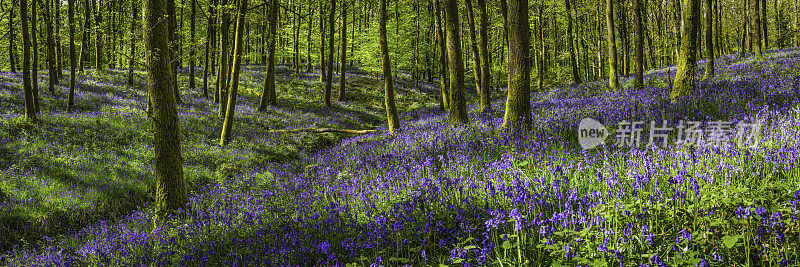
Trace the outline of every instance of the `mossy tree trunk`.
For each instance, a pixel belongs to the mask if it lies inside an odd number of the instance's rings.
[[[762,45],[762,33],[761,24],[762,16],[760,11],[761,1],[759,0],[754,0],[754,15],[755,20],[753,22],[754,24],[752,28],[755,35],[753,39],[754,47],[754,52],[756,60],[763,60]]]
[[[462,59],[461,40],[459,26],[458,6],[456,0],[445,0],[444,9],[446,25],[449,76],[450,76],[449,104],[450,126],[458,126],[462,124],[466,124],[468,120],[466,109],[466,102],[464,88],[464,67]]]
[[[341,41],[340,56],[340,63],[339,67],[340,73],[339,72],[340,77],[338,91],[338,96],[337,101],[345,101],[346,97],[346,72],[347,32],[347,9],[351,8],[343,2],[341,8],[342,12],[341,13],[341,30],[340,37]]]
[[[128,78],[127,82],[129,86],[133,86],[134,82],[133,76],[134,62],[136,47],[136,30],[135,32],[137,22],[138,14],[138,10],[137,5],[139,4],[135,2],[131,2],[131,10],[132,12],[129,36],[130,40],[129,41],[129,57],[128,64],[129,62],[128,71]]]
[[[389,55],[387,36],[387,9],[386,0],[380,0],[379,6],[380,10],[379,19],[379,24],[381,57],[382,70],[384,82],[384,101],[387,118],[388,130],[392,133],[399,129],[399,121],[397,113],[393,87],[393,80]]]
[[[11,6],[10,4],[8,23],[9,30],[8,32],[9,36],[8,51],[9,49],[8,55],[10,66],[10,68],[13,73],[17,73],[16,58],[16,42],[15,44],[16,35],[14,29],[15,29],[14,22],[14,8],[16,5],[12,2]]]
[[[30,22],[31,26],[29,35],[31,44],[33,60],[29,66],[31,70],[31,83],[34,102],[34,108],[37,115],[40,111],[40,98],[38,78],[38,72],[39,64],[37,33],[39,32],[38,28],[39,24],[37,18],[38,10],[37,12],[38,0],[31,0],[31,13]]]
[[[578,64],[575,52],[574,44],[573,21],[573,10],[571,6],[570,0],[564,0],[565,7],[567,15],[567,47],[569,50],[571,70],[572,70],[572,83],[577,84],[581,83],[581,77],[579,71]]]
[[[149,94],[152,99],[152,117],[154,148],[154,166],[156,178],[156,191],[155,218],[154,223],[156,227],[163,224],[169,214],[186,207],[188,199],[184,184],[179,125],[174,90],[171,77],[173,77],[169,44],[168,26],[166,22],[166,3],[162,0],[144,0],[143,5],[143,26],[146,57],[147,78]]]
[[[332,84],[333,80],[333,67],[335,48],[334,49],[335,42],[335,20],[336,0],[330,0],[330,5],[328,21],[328,31],[329,35],[328,40],[328,47],[327,74],[326,86],[325,87],[324,103],[326,107],[330,107],[331,105]]]
[[[700,5],[700,0],[683,0],[683,5],[682,10],[683,14],[682,31],[683,33],[680,54],[678,60],[678,68],[670,96],[671,99],[674,103],[678,97],[689,94],[694,90],[695,82],[696,61],[697,29],[700,23],[699,13]]]
[[[440,93],[439,102],[441,111],[445,111],[449,109],[449,99],[447,75],[447,62],[446,51],[447,51],[445,38],[443,29],[441,5],[440,0],[431,0],[435,1],[434,6],[434,11],[438,50],[438,59],[439,63],[438,68]]]
[[[492,112],[491,99],[491,73],[488,28],[489,26],[486,4],[486,0],[477,0],[479,21],[480,25],[478,37],[478,49],[481,69],[480,74],[481,74],[480,85],[481,89],[479,97],[480,109],[481,113],[487,114]]]
[[[258,111],[265,111],[268,104],[269,105],[274,105],[277,100],[275,85],[275,52],[277,21],[278,13],[277,4],[277,0],[272,0],[270,9],[269,10],[269,20],[267,46],[267,70],[259,105]]]
[[[74,100],[76,80],[76,68],[77,62],[75,44],[75,20],[74,18],[75,0],[68,0],[68,12],[69,34],[69,45],[70,67],[70,80],[68,98],[68,110],[72,109],[74,105]],[[133,9],[133,18],[137,17],[136,12],[135,3],[132,3]],[[132,76],[129,76],[129,85],[132,81]],[[132,26],[135,24],[135,19],[134,20]],[[131,47],[132,52],[134,47]],[[131,41],[133,44],[133,37]]]
[[[706,79],[713,78],[715,75],[715,66],[714,62],[715,56],[715,50],[713,38],[714,31],[712,30],[714,26],[713,21],[714,13],[715,11],[712,4],[712,0],[705,0],[706,7],[705,26],[705,33],[706,55],[707,55],[706,62],[706,71],[704,77]]]
[[[227,5],[228,0],[222,0],[217,7],[219,22],[219,57],[218,62],[219,68],[217,74],[217,79],[215,82],[215,102],[219,103],[218,110],[218,114],[221,118],[224,116],[225,106],[227,102],[226,95],[227,92],[225,86],[228,72],[228,40],[230,19],[225,6]]]
[[[20,22],[22,26],[23,58],[22,66],[23,76],[23,87],[25,98],[25,119],[32,122],[37,122],[37,118],[34,100],[34,96],[31,84],[31,69],[30,34],[28,24],[28,5],[27,0],[20,0]]]
[[[482,102],[480,102],[480,95],[482,95],[481,80],[481,73],[480,60],[478,52],[478,47],[475,28],[473,7],[472,6],[472,0],[465,0],[466,4],[467,13],[467,22],[469,30],[469,46],[472,58],[473,71],[476,89],[477,94],[479,99],[479,106],[482,106]]]
[[[248,2],[247,0],[239,0],[240,4],[238,8],[236,23],[236,31],[233,56],[233,62],[231,68],[231,82],[230,86],[226,113],[220,140],[220,146],[225,146],[228,142],[231,136],[234,121],[235,109],[238,91],[240,73],[242,52],[244,44],[244,35],[245,15],[247,10]]]
[[[617,68],[617,52],[614,26],[615,27],[613,11],[615,7],[614,4],[614,0],[606,0],[606,10],[607,38],[608,56],[609,74],[608,72],[609,80],[609,87],[612,91],[619,87]]]
[[[48,90],[52,96],[55,94],[55,87],[58,83],[58,76],[56,64],[56,46],[54,36],[52,15],[51,8],[50,10],[51,4],[49,0],[45,5],[45,17],[47,40],[47,53],[48,75],[49,81],[48,86]]]
[[[509,51],[507,59],[508,69],[508,94],[506,102],[506,108],[502,128],[514,131],[518,131],[527,130],[532,124],[532,117],[530,103],[530,64],[529,49],[530,32],[528,20],[528,0],[508,0],[508,39]]]

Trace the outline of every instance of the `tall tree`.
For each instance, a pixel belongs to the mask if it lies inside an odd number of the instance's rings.
[[[461,124],[466,124],[468,121],[466,109],[466,102],[464,88],[464,66],[462,60],[462,55],[459,26],[458,6],[456,0],[445,0],[444,6],[447,35],[447,41],[448,61],[450,77],[450,99],[449,103],[450,123],[451,126],[457,126]]]
[[[177,103],[181,103],[181,98],[178,84],[177,83],[177,73],[180,66],[180,56],[179,52],[180,48],[178,28],[177,23],[176,6],[173,0],[166,0],[167,15],[168,15],[167,19],[169,39],[172,70],[173,78],[172,76],[173,89],[175,89],[175,99]]]
[[[340,75],[338,97],[337,101],[345,101],[346,97],[345,93],[346,91],[346,66],[347,36],[347,9],[351,7],[344,1],[341,8],[342,9],[341,16],[342,20],[340,37],[341,41],[339,73]]]
[[[181,153],[181,137],[179,127],[176,102],[172,80],[173,72],[170,60],[168,24],[164,22],[167,16],[165,0],[143,0],[143,27],[146,58],[147,80],[149,95],[152,100],[152,114],[151,119],[153,128],[154,166],[156,179],[155,216],[154,224],[158,226],[162,224],[170,213],[186,207],[189,199],[184,185],[183,168],[183,159]]]
[[[129,36],[130,39],[129,42],[128,78],[127,82],[129,86],[133,86],[134,82],[133,76],[133,72],[135,60],[134,61],[136,49],[136,33],[138,12],[137,3],[135,2],[131,2],[131,10],[132,12]]]
[[[389,132],[394,132],[399,129],[399,121],[397,113],[393,88],[393,80],[388,48],[387,33],[387,9],[386,0],[380,0],[380,12],[379,23],[381,60],[384,83],[384,101],[387,119],[388,128]]]
[[[56,55],[56,46],[54,38],[52,15],[50,8],[51,4],[49,0],[45,6],[45,18],[47,38],[47,52],[48,74],[49,79],[48,90],[51,94],[51,95],[55,93],[54,89],[56,84],[58,84],[58,78],[55,53]]]
[[[482,95],[481,80],[481,73],[480,60],[477,49],[478,44],[477,43],[476,33],[474,19],[474,14],[472,4],[472,0],[466,0],[467,22],[469,30],[469,46],[472,58],[474,77],[476,88],[479,98],[480,103],[480,95]]]
[[[569,50],[570,58],[570,63],[572,71],[572,83],[577,84],[581,83],[581,77],[579,71],[578,64],[575,52],[574,42],[573,23],[573,16],[574,18],[573,10],[571,6],[570,0],[564,0],[567,16],[567,45]]]
[[[532,117],[530,103],[530,69],[529,46],[530,32],[528,20],[528,0],[508,0],[508,17],[507,21],[509,53],[507,58],[508,70],[508,94],[506,102],[506,108],[502,128],[516,131],[529,129],[532,124]]]
[[[683,33],[680,54],[678,60],[678,69],[674,81],[670,97],[673,102],[680,96],[690,94],[695,85],[695,80],[694,75],[696,67],[696,49],[697,29],[700,23],[699,13],[700,5],[700,0],[683,0],[682,31]]]
[[[633,0],[634,22],[634,36],[635,50],[634,83],[634,87],[640,90],[643,86],[644,82],[643,73],[644,75],[644,49],[643,28],[641,14],[642,5],[641,1],[647,1],[645,0]]]
[[[193,46],[189,51],[189,88],[193,90],[195,89],[195,58],[196,54]],[[195,32],[196,20],[195,22],[196,16],[196,0],[190,0],[190,32],[191,44],[195,44],[196,40]]]
[[[336,0],[330,0],[329,20],[328,23],[329,29],[328,31],[330,35],[328,40],[328,44],[329,52],[327,65],[328,63],[328,76],[326,81],[324,101],[325,106],[330,107],[331,105],[331,96],[333,76],[333,65],[335,49],[334,46],[335,28],[334,30],[335,20]]]
[[[70,68],[70,80],[68,98],[68,110],[72,109],[74,105],[74,100],[76,80],[76,69],[77,61],[75,47],[75,20],[74,18],[75,0],[68,0],[68,13],[69,33],[70,37],[69,42]],[[133,13],[134,23],[131,25],[135,24],[136,13],[135,4],[132,3],[133,9]],[[135,39],[132,36],[131,40]],[[134,60],[131,58],[131,63]],[[129,82],[131,79],[129,77]]]
[[[211,11],[212,8],[216,7],[217,0],[213,0],[210,5],[208,18],[207,21],[207,29],[205,47],[203,78],[203,96],[208,98],[208,76],[210,66],[213,70],[213,64],[209,63],[210,59],[210,55],[215,42],[214,42],[216,34],[216,13]]]
[[[30,68],[31,63],[30,52],[30,33],[28,27],[29,22],[27,13],[29,12],[28,7],[27,0],[20,0],[20,22],[22,26],[23,56],[23,88],[25,96],[25,119],[32,122],[37,122],[37,118],[34,100],[34,96],[31,84],[31,72]]]
[[[38,52],[38,47],[37,36],[39,32],[38,27],[37,12],[38,0],[31,0],[30,34],[31,45],[33,57],[32,63],[28,66],[31,68],[31,83],[34,102],[34,108],[36,113],[40,113],[40,98],[38,78],[39,59]]]
[[[320,58],[320,82],[327,82],[327,67],[325,55],[326,46],[325,43],[325,19],[324,21],[325,16],[325,12],[326,8],[324,6],[324,1],[320,1],[319,25],[320,39],[320,54],[319,52]]]
[[[94,4],[94,0],[89,0],[93,2],[95,9],[95,33],[95,69],[100,70],[102,65],[100,64],[103,60],[103,42],[105,35],[102,28],[102,23],[103,19],[102,12],[102,2],[99,0]],[[167,2],[172,2],[171,0]]]
[[[269,33],[267,48],[268,49],[267,68],[266,78],[265,78],[261,97],[258,110],[262,112],[266,110],[267,105],[274,105],[277,101],[277,94],[275,88],[275,50],[277,34],[276,33],[277,26],[278,8],[277,9],[278,1],[276,0],[271,0],[271,3],[269,11],[269,30],[268,35]]]
[[[479,101],[480,111],[483,113],[491,113],[492,109],[491,102],[491,67],[489,45],[488,29],[490,25],[488,19],[485,0],[477,0],[478,10],[478,14],[480,25],[478,39],[478,48],[481,70],[481,80]]]
[[[614,0],[606,0],[606,13],[607,35],[607,39],[609,71],[609,85],[610,89],[614,90],[618,88],[619,84],[617,74],[617,53],[615,33],[614,24],[614,17],[613,13],[614,7]]]
[[[244,45],[244,32],[245,16],[248,6],[248,0],[239,0],[238,15],[236,21],[236,31],[233,58],[233,62],[231,72],[231,82],[229,90],[227,109],[221,135],[220,144],[221,146],[225,146],[230,138],[234,120],[235,107],[237,98],[240,72],[242,49]]]
[[[8,51],[9,58],[10,68],[13,73],[17,73],[16,58],[16,49],[15,44],[16,46],[15,40],[16,38],[14,30],[15,29],[14,22],[14,14],[15,0],[11,0],[11,5],[10,5],[8,25],[9,29],[8,33],[9,35],[9,41],[8,45],[9,53]]]
[[[91,32],[91,17],[90,15],[91,7],[88,0],[83,0],[84,10],[84,20],[82,37],[81,44],[81,48],[79,54],[79,69],[82,73],[84,70],[84,65],[87,60],[88,62],[89,46],[89,40]]]
[[[715,51],[713,37],[714,32],[712,30],[713,26],[713,19],[715,10],[713,9],[712,0],[705,0],[706,7],[705,26],[705,33],[706,55],[707,55],[706,62],[706,71],[703,79],[708,79],[715,76],[715,65],[714,67]]]
[[[763,60],[762,47],[762,30],[761,26],[762,22],[762,16],[760,11],[761,1],[759,0],[754,0],[754,9],[755,19],[753,27],[751,27],[755,30],[751,31],[756,35],[753,39],[754,46],[755,52],[754,50],[756,60]]]
[[[215,101],[219,103],[218,114],[220,117],[224,117],[225,107],[227,103],[226,94],[226,85],[228,66],[228,45],[229,25],[230,21],[226,6],[228,1],[226,0],[221,0],[217,8],[219,13],[218,17],[220,21],[219,24],[219,43],[220,43],[218,52],[219,54],[219,69],[217,75],[217,79],[215,83],[216,90],[215,91]]]
[[[440,110],[442,111],[449,110],[449,99],[447,75],[447,71],[446,42],[443,29],[443,24],[441,16],[440,0],[430,0],[435,1],[434,8],[435,23],[437,39],[439,64],[438,69],[440,93]]]

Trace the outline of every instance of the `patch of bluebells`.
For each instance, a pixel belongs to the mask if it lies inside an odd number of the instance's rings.
[[[151,230],[149,210],[142,208],[121,221],[91,224],[64,242],[46,241],[38,249],[9,251],[1,260],[7,264],[31,266],[82,263],[121,265],[336,265],[354,262],[375,266],[401,265],[392,260],[407,259],[411,265],[433,261],[485,264],[500,261],[521,265],[535,261],[556,261],[587,266],[593,261],[608,261],[613,265],[668,266],[731,264],[747,259],[760,263],[792,264],[799,252],[784,247],[796,246],[798,238],[797,203],[800,199],[796,169],[800,163],[800,148],[793,140],[800,138],[800,114],[789,112],[795,102],[785,102],[775,70],[798,70],[799,50],[788,49],[771,51],[773,59],[759,68],[736,56],[719,57],[719,79],[698,81],[698,94],[680,100],[685,106],[669,104],[667,88],[650,84],[643,90],[600,93],[604,81],[534,94],[535,130],[527,134],[491,133],[501,122],[502,101],[494,102],[495,117],[479,116],[472,105],[469,126],[449,128],[446,115],[422,110],[402,114],[404,132],[392,135],[381,132],[349,138],[336,146],[293,162],[268,164],[219,184],[210,184],[191,197],[183,218],[178,218],[161,228]],[[765,119],[763,140],[775,144],[747,150],[730,147],[680,147],[629,149],[616,147],[594,152],[575,149],[574,141],[565,136],[584,117],[598,118],[605,123],[630,119]],[[788,184],[790,191],[773,191],[760,187],[775,173],[785,173],[784,177],[772,182]],[[667,69],[648,72],[646,79],[665,79]],[[740,234],[746,237],[729,247],[722,238]],[[777,198],[757,198],[761,192]],[[261,182],[267,172],[271,178],[266,184]],[[554,153],[553,147],[566,148]]]

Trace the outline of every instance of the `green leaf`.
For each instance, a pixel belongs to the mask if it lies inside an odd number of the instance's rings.
[[[731,248],[737,244],[739,237],[737,236],[725,236],[721,239],[723,239],[723,243],[727,248]]]

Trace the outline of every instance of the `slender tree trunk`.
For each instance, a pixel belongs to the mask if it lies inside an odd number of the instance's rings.
[[[325,55],[326,46],[325,43],[325,19],[324,21],[325,15],[325,10],[324,6],[323,1],[320,1],[319,25],[320,39],[320,68],[319,66],[320,72],[320,83],[327,82],[327,67]]]
[[[670,96],[674,103],[680,96],[691,94],[694,89],[695,81],[694,75],[696,67],[696,49],[697,29],[700,23],[699,13],[700,5],[700,0],[683,0],[683,14],[682,31],[684,35],[682,39],[681,52],[678,61],[678,68]]]
[[[103,52],[102,45],[104,37],[104,34],[101,28],[102,26],[102,5],[101,7],[102,2],[99,0],[94,4],[94,0],[91,0],[95,6],[95,34],[96,38],[95,49],[95,69],[100,70],[101,68],[101,62],[103,59]]]
[[[8,33],[9,35],[9,41],[8,45],[9,51],[8,53],[9,57],[10,68],[13,73],[17,73],[16,58],[16,46],[15,40],[16,38],[14,28],[15,28],[14,23],[14,9],[15,5],[14,0],[10,0],[12,1],[10,6],[9,15],[8,25],[9,29]]]
[[[71,111],[74,105],[74,100],[76,80],[76,68],[77,62],[75,44],[75,27],[74,10],[75,0],[68,0],[68,13],[69,33],[70,37],[69,44],[70,66],[70,80],[68,98],[68,111]],[[133,8],[133,21],[132,26],[135,25],[136,11],[135,4],[132,4]],[[130,48],[133,50],[133,47]]]
[[[234,121],[235,108],[238,90],[241,62],[241,57],[244,44],[244,32],[245,16],[248,5],[247,0],[240,0],[240,5],[238,8],[238,16],[236,22],[236,33],[233,56],[234,60],[232,65],[231,74],[232,79],[230,84],[228,102],[220,142],[220,146],[225,146],[228,142],[230,138]]]
[[[747,49],[748,26],[748,14],[747,10],[749,9],[748,4],[749,0],[745,0],[744,3],[743,10],[744,12],[742,13],[743,17],[742,22],[742,32],[740,50],[740,57],[744,57],[748,50]]]
[[[484,104],[480,102],[480,95],[482,95],[482,91],[480,78],[482,77],[480,72],[482,69],[480,65],[480,60],[478,52],[474,19],[474,14],[472,4],[472,0],[466,0],[467,18],[467,22],[469,29],[469,47],[471,52],[473,67],[474,77],[477,95],[479,96],[479,106],[483,106]]]
[[[329,54],[328,55],[328,76],[326,82],[325,93],[325,97],[324,102],[326,107],[331,107],[331,96],[333,76],[333,65],[335,49],[334,46],[335,30],[334,28],[335,24],[335,20],[336,0],[331,0],[331,7],[329,11],[329,31],[328,31],[330,35],[328,41]]]
[[[38,50],[38,38],[37,38],[39,31],[39,24],[37,18],[38,10],[37,12],[38,1],[34,0],[31,3],[31,18],[30,25],[31,23],[30,34],[33,57],[33,61],[31,65],[31,81],[32,89],[34,100],[34,107],[37,114],[41,111],[40,98],[38,78],[39,61]]]
[[[768,19],[766,14],[767,8],[767,1],[765,0],[760,0],[760,22],[761,22],[760,26],[763,33],[762,44],[762,46],[764,50],[769,49],[768,26]],[[777,2],[779,0],[773,0]]]
[[[219,68],[216,83],[216,96],[215,100],[219,103],[218,108],[218,114],[220,117],[224,117],[226,109],[227,99],[227,90],[226,86],[228,70],[228,47],[229,23],[230,25],[229,17],[226,6],[229,2],[226,0],[221,0],[219,10],[220,25],[219,30],[220,33],[219,38],[220,42],[219,55]]]
[[[705,32],[706,53],[707,57],[706,62],[706,71],[704,77],[706,79],[713,78],[715,75],[715,71],[714,62],[715,56],[714,51],[715,53],[713,38],[713,32],[712,27],[714,10],[713,9],[712,0],[705,0],[706,7],[705,26],[706,31]]]
[[[507,27],[509,31],[508,38],[509,50],[508,59],[508,94],[506,102],[506,108],[502,128],[517,131],[530,129],[532,122],[532,117],[530,103],[530,67],[529,48],[530,32],[528,20],[528,0],[509,0]]]
[[[388,129],[391,134],[399,129],[399,121],[396,108],[393,87],[391,64],[389,56],[387,37],[387,15],[386,0],[380,0],[380,12],[379,25],[380,37],[381,61],[383,74],[385,94],[384,97],[384,101],[387,118]]]
[[[195,55],[196,55],[194,47],[191,47],[189,53],[189,88],[193,90],[195,89]],[[196,4],[196,0],[191,0],[190,7],[190,33],[191,43],[193,46],[196,42],[195,29],[196,10],[195,8]]]
[[[338,96],[337,100],[341,102],[346,100],[346,64],[347,56],[346,58],[347,46],[347,9],[350,8],[345,2],[343,2],[341,15],[342,20],[340,37],[341,41],[340,56],[340,75]]]
[[[450,99],[449,103],[450,117],[450,125],[453,127],[468,123],[466,108],[466,102],[464,88],[464,67],[462,59],[461,39],[459,29],[459,20],[457,0],[445,0],[444,8],[447,37],[447,41],[448,61],[450,77]]]
[[[295,17],[297,22],[297,23],[293,25],[294,27],[294,40],[293,44],[294,48],[294,55],[293,59],[295,74],[297,76],[299,76],[300,66],[300,59],[301,57],[299,47],[300,24],[300,8],[301,7],[297,6],[297,13]]]
[[[312,60],[311,56],[313,47],[312,37],[311,32],[312,34],[313,22],[313,15],[314,11],[311,8],[310,3],[307,7],[308,12],[307,17],[308,15],[307,26],[307,33],[306,42],[307,40],[306,49],[306,73],[312,73]]]
[[[55,26],[54,24],[55,47],[56,77],[56,84],[60,84],[59,80],[60,81],[63,76],[62,69],[63,71],[63,59],[61,47],[60,31],[61,27],[61,19],[60,14],[61,0],[54,0],[55,6]]]
[[[614,18],[613,14],[614,6],[614,0],[606,0],[606,12],[607,34],[607,44],[609,56],[608,62],[609,66],[609,86],[611,90],[616,90],[619,86],[617,74],[617,52],[615,39]]]
[[[209,8],[209,16],[207,22],[207,29],[204,56],[203,84],[203,97],[206,98],[208,97],[208,80],[209,68],[213,69],[213,64],[210,64],[209,62],[211,58],[211,52],[214,42],[216,34],[215,29],[216,21],[216,17],[214,12],[210,12],[211,8]],[[213,0],[210,7],[215,7],[217,0]]]
[[[20,8],[20,21],[22,25],[23,58],[23,88],[25,96],[25,119],[32,122],[37,122],[37,118],[34,100],[34,96],[31,84],[31,69],[30,46],[30,33],[28,27],[29,22],[27,13],[29,12],[28,7],[27,0],[19,0]]]
[[[574,13],[573,15],[573,10],[571,7],[570,0],[564,0],[567,16],[567,45],[569,50],[570,58],[570,63],[572,70],[572,83],[577,84],[581,83],[581,77],[579,71],[578,64],[575,52],[574,44],[573,21]]]
[[[181,153],[179,122],[172,80],[173,70],[170,60],[168,24],[162,22],[166,20],[166,6],[163,0],[144,0],[143,5],[144,21],[143,25],[145,49],[147,56],[147,61],[146,65],[149,94],[152,98],[152,117],[154,148],[155,154],[154,165],[156,180],[155,226],[159,226],[165,222],[169,214],[178,210],[185,208],[188,202],[188,196],[184,186],[183,169],[183,159]]]
[[[438,68],[440,83],[439,81],[440,91],[440,110],[442,111],[449,110],[449,94],[448,89],[449,85],[447,79],[447,59],[445,54],[447,50],[445,42],[445,37],[442,28],[443,28],[441,16],[440,0],[431,0],[435,2],[434,8],[435,18],[435,25],[437,34],[437,38],[439,63],[439,68]]]
[[[138,13],[137,3],[131,1],[131,10],[132,12],[130,28],[129,41],[129,57],[128,64],[129,62],[128,71],[128,78],[127,82],[129,86],[134,86],[134,76],[133,72],[135,59],[136,43],[136,32]],[[73,1],[75,0],[68,0]]]
[[[269,22],[268,34],[269,34],[267,46],[268,52],[266,77],[264,81],[263,89],[258,110],[261,111],[265,111],[267,106],[276,104],[277,100],[277,94],[275,88],[275,45],[277,36],[276,35],[278,11],[277,6],[277,0],[272,0],[268,18]]]
[[[761,23],[762,18],[760,10],[761,2],[760,0],[754,0],[754,9],[755,19],[754,24],[752,28],[754,29],[755,36],[753,40],[755,51],[754,50],[756,60],[763,60],[762,47],[762,27],[761,29],[762,21]]]
[[[54,36],[52,19],[52,17],[50,8],[51,4],[49,0],[45,6],[45,18],[47,38],[47,51],[48,74],[49,79],[48,90],[52,96],[55,94],[55,85],[58,84],[58,78],[55,55],[56,53]]]
[[[81,44],[81,48],[79,54],[79,69],[82,73],[84,70],[84,65],[87,60],[88,62],[89,47],[89,43],[91,24],[90,7],[89,0],[83,0],[84,10],[84,23]]]
[[[644,75],[644,48],[643,27],[642,23],[641,14],[642,5],[641,1],[646,1],[644,0],[633,0],[634,22],[634,32],[635,48],[634,87],[640,90],[643,86],[644,82],[643,73]]]
[[[171,59],[173,74],[172,80],[175,97],[177,103],[182,103],[181,99],[179,87],[177,83],[177,78],[178,70],[180,67],[180,43],[177,22],[176,8],[174,0],[166,0],[166,5],[168,17],[167,21],[168,27]]]

